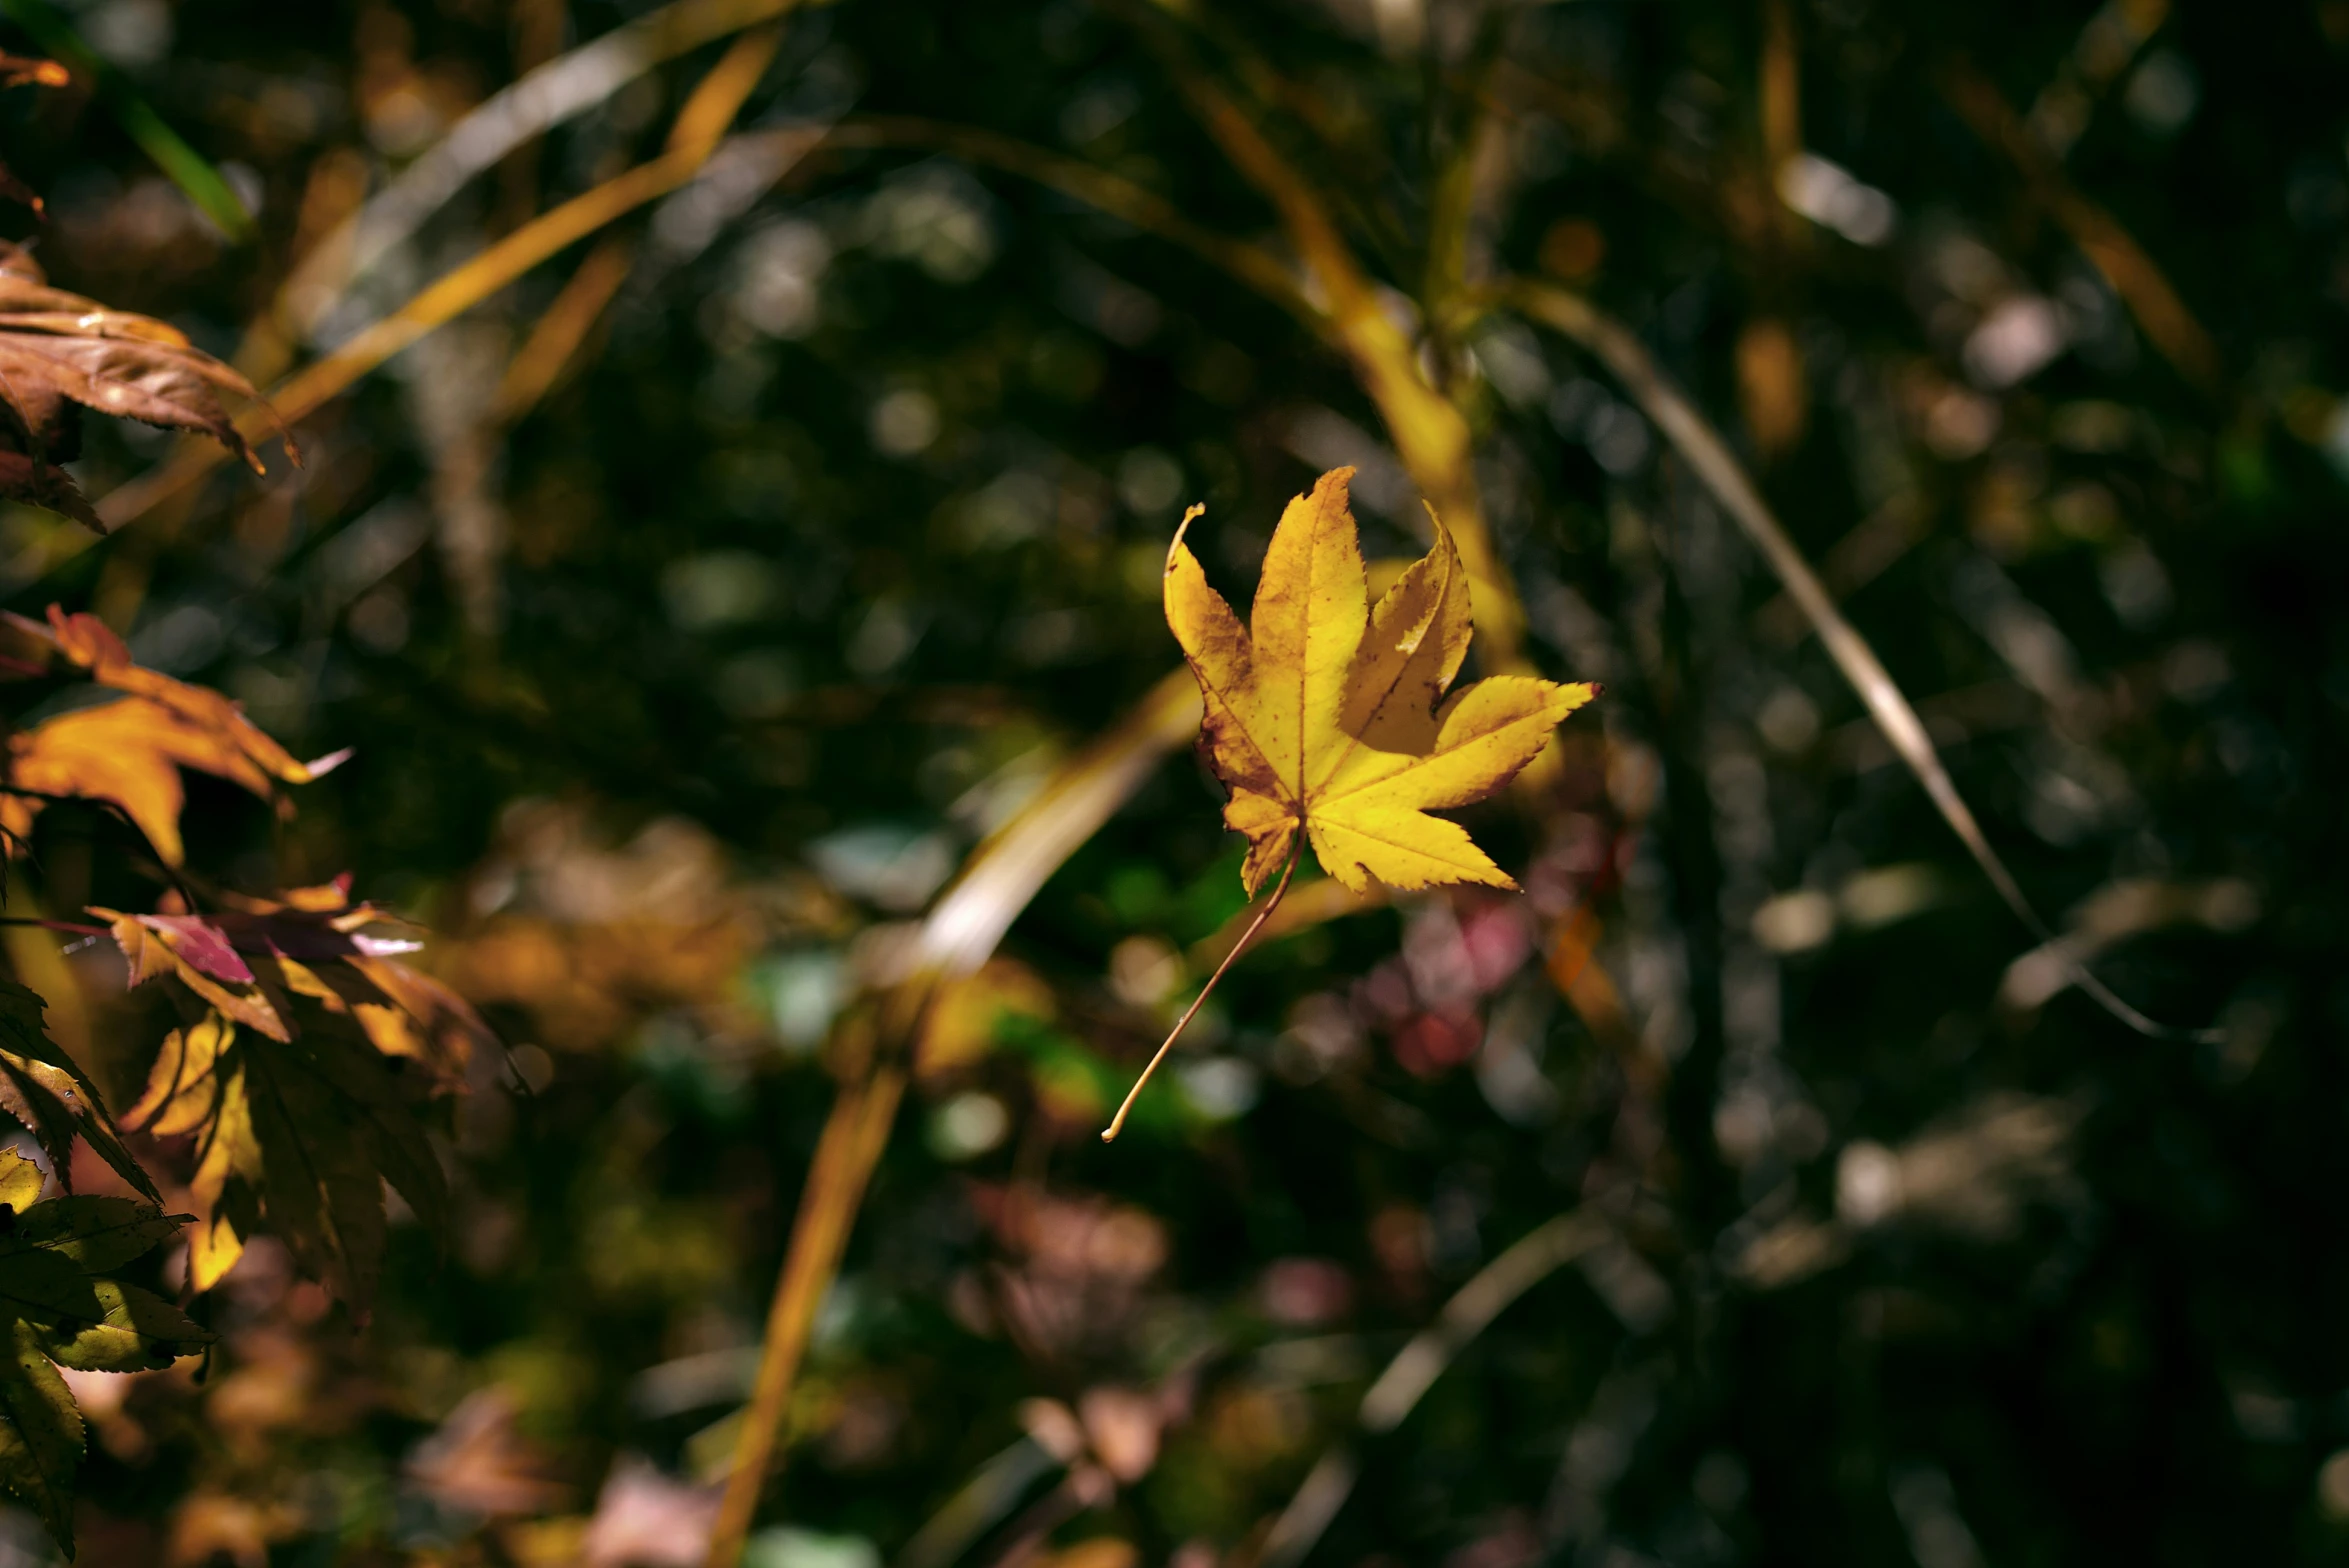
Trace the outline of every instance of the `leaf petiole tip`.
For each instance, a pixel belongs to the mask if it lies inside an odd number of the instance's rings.
[[[1115,1142],[1141,1092],[1178,1039],[1225,974],[1279,906],[1302,852],[1302,842],[1292,852],[1270,899],[1226,955],[1146,1065],[1108,1125],[1100,1135],[1104,1144]],[[1194,514],[1204,508],[1193,507]]]

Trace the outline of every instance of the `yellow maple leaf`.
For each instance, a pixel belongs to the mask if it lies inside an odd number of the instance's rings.
[[[1269,546],[1248,627],[1210,585],[1183,537],[1198,508],[1186,517],[1169,552],[1163,586],[1166,615],[1202,688],[1209,763],[1231,792],[1225,822],[1250,840],[1242,878],[1251,895],[1292,856],[1301,830],[1326,872],[1356,892],[1463,882],[1515,887],[1459,824],[1427,814],[1490,797],[1538,755],[1556,725],[1600,691],[1594,683],[1558,683],[1526,676],[1491,676],[1448,695],[1469,646],[1471,625],[1468,577],[1439,518],[1433,546],[1373,607],[1347,492],[1353,469],[1333,469],[1287,507]]]

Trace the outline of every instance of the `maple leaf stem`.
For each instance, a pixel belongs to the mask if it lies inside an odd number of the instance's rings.
[[[1104,1143],[1114,1142],[1138,1097],[1177,1040],[1213,991],[1224,974],[1242,953],[1280,904],[1302,853],[1303,839],[1301,835],[1269,900],[1221,961],[1199,994],[1186,1010],[1143,1070],[1101,1137]]]

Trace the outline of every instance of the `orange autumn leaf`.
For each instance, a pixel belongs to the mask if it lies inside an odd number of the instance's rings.
[[[9,740],[9,782],[18,789],[98,800],[120,807],[167,864],[179,864],[184,852],[178,823],[185,795],[178,768],[192,767],[218,773],[263,794],[269,783],[245,757],[220,747],[217,736],[193,726],[164,709],[141,699],[128,698],[104,705],[63,714]],[[42,802],[13,796],[0,803],[0,826],[14,839],[26,838]]]
[[[76,675],[126,694],[111,703],[62,713],[8,739],[6,783],[30,794],[0,797],[0,830],[13,842],[24,840],[46,796],[78,797],[114,804],[142,832],[164,863],[178,865],[184,853],[178,821],[185,798],[180,769],[191,768],[221,776],[266,799],[277,782],[308,783],[342,760],[339,755],[307,764],[297,761],[222,694],[136,665],[121,640],[92,615],[65,615],[52,606],[47,627],[12,617],[6,629],[9,663],[34,665],[39,672]]]
[[[1325,871],[1356,893],[1466,882],[1515,887],[1458,824],[1427,813],[1487,799],[1535,758],[1560,720],[1598,694],[1596,684],[1494,676],[1447,695],[1472,636],[1468,577],[1439,518],[1433,546],[1373,607],[1347,491],[1353,469],[1337,469],[1289,504],[1270,544],[1248,627],[1210,586],[1183,536],[1199,509],[1186,517],[1168,556],[1163,587],[1166,613],[1205,698],[1204,742],[1210,765],[1231,791],[1225,821],[1250,840],[1243,881],[1252,895],[1292,854],[1302,831]]]
[[[68,615],[54,604],[48,610],[48,634],[61,660],[94,682],[150,701],[192,727],[216,735],[224,753],[234,753],[259,772],[292,783],[309,782],[343,760],[343,753],[304,765],[248,720],[240,705],[217,691],[184,682],[136,664],[124,642],[96,616],[84,613]]]

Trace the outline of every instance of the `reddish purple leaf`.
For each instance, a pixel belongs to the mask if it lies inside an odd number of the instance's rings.
[[[142,924],[171,938],[174,951],[187,963],[211,977],[233,984],[248,985],[254,983],[254,974],[236,950],[225,930],[201,916],[145,914],[134,917]]]

